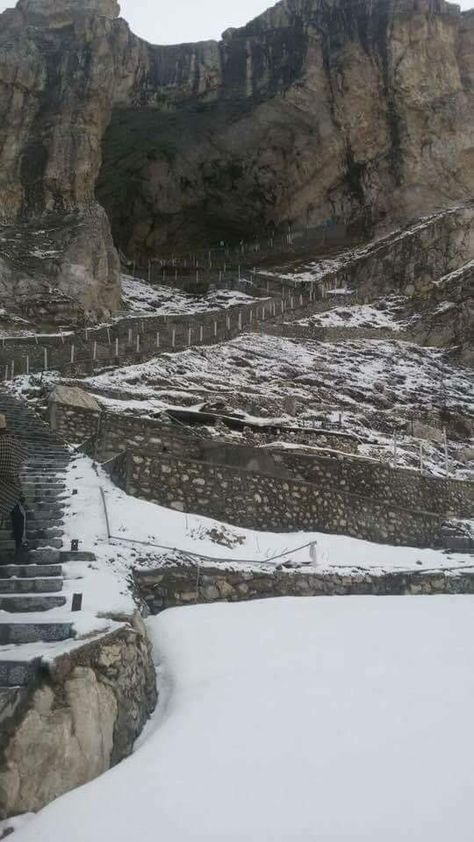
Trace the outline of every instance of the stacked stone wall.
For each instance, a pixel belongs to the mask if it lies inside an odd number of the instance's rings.
[[[144,571],[136,570],[134,575],[137,591],[153,615],[171,607],[195,604],[227,601],[232,602],[266,598],[353,595],[411,595],[474,594],[474,573],[428,572],[408,572],[377,574],[366,571],[354,575],[349,572],[321,573],[316,570],[251,570],[236,570],[214,567],[202,567],[197,577],[196,566],[183,566]]]
[[[187,455],[191,458],[225,461],[225,457],[218,454],[231,454],[233,446],[225,442],[219,442],[194,434],[190,428],[177,428],[158,420],[106,412],[96,413],[76,407],[59,404],[54,407],[54,427],[69,442],[79,442],[96,435],[100,432],[100,458],[105,460],[126,449],[142,449],[145,445],[148,450],[160,453],[169,451],[178,455]],[[306,441],[310,440],[313,445],[337,449],[348,453],[355,452],[358,440],[351,435],[336,431],[315,429],[295,430],[288,431],[293,442],[304,436]],[[260,464],[266,458],[268,465],[275,459],[272,450],[247,445],[237,448],[238,464],[244,465],[258,457]],[[268,441],[278,442],[278,437],[268,434]],[[261,427],[258,431],[258,435],[265,436],[265,428]],[[281,432],[286,433],[286,428],[282,427]],[[243,454],[247,454],[246,461]]]
[[[392,504],[388,507],[383,501],[349,493],[342,488],[329,483],[320,487],[307,483],[230,467],[215,465],[163,455],[158,459],[148,455],[130,454],[130,465],[128,477],[128,492],[176,510],[209,516],[242,527],[273,532],[316,531],[345,534],[354,537],[384,543],[425,547],[440,544],[440,530],[444,517],[427,511],[415,511]]]
[[[273,531],[318,531],[340,533],[363,539],[400,545],[437,546],[441,544],[441,525],[451,517],[471,517],[474,513],[474,484],[464,481],[446,480],[403,469],[395,469],[369,459],[331,451],[303,455],[293,451],[242,446],[205,439],[156,421],[106,413],[102,415],[73,408],[57,406],[55,415],[59,432],[74,441],[94,436],[94,456],[102,462],[113,460],[110,470],[115,481],[128,492],[171,508],[213,517],[243,527]],[[74,431],[76,414],[80,434]]]

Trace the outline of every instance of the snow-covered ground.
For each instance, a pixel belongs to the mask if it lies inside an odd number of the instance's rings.
[[[17,337],[31,335],[32,331],[30,323],[17,315],[7,312],[5,308],[0,308],[0,340],[13,336]]]
[[[246,402],[257,400],[264,410],[266,404],[291,398],[303,405],[327,403],[333,405],[337,399],[348,408],[371,403],[382,410],[390,405],[429,407],[441,403],[470,412],[474,412],[474,388],[471,372],[451,365],[441,350],[385,340],[357,340],[334,343],[301,341],[266,335],[247,334],[217,346],[197,348],[174,354],[166,354],[140,365],[122,367],[83,381],[96,389],[117,389],[118,397],[121,390],[131,389],[137,397],[156,399],[172,390],[180,392],[188,405],[203,398],[219,396],[231,401],[244,410]]]
[[[393,455],[393,431],[397,431],[397,465],[418,468],[420,439],[410,434],[410,423],[421,412],[452,410],[471,419],[474,411],[474,384],[471,371],[454,365],[440,349],[420,347],[411,343],[385,340],[348,340],[331,343],[296,340],[266,335],[247,334],[216,346],[195,348],[175,354],[166,354],[142,364],[124,367],[88,379],[84,382],[113,410],[149,414],[173,407],[199,408],[219,404],[223,412],[239,412],[251,419],[264,418],[327,428],[336,428],[364,439],[363,454],[391,462]],[[472,442],[468,439],[449,442],[451,473],[460,478],[471,477]],[[424,440],[424,468],[440,476],[446,471],[443,441]]]
[[[125,310],[114,317],[113,322],[119,322],[125,317],[135,316],[180,315],[190,315],[226,309],[264,300],[241,291],[230,289],[211,289],[207,294],[195,295],[170,286],[156,284],[152,285],[139,279],[124,275],[122,279],[122,299]],[[31,337],[38,335],[50,338],[61,335],[65,337],[72,335],[72,330],[45,332],[38,332],[34,325],[18,316],[0,308],[0,339]],[[105,327],[107,323],[95,325],[99,328]],[[252,287],[249,281],[250,292]]]
[[[315,314],[297,321],[296,324],[303,326],[355,329],[359,328],[366,329],[381,329],[400,332],[405,326],[402,310],[408,299],[398,296],[391,296],[372,303],[363,305],[357,304],[340,307],[334,307],[327,311]]]
[[[148,621],[158,669],[160,696],[158,709],[131,757],[95,781],[57,800],[34,817],[21,819],[15,838],[19,842],[150,842],[328,842],[472,842],[472,808],[474,733],[472,726],[472,700],[474,693],[474,600],[473,596],[435,597],[349,597],[273,600],[262,602],[174,609]]]
[[[221,309],[225,309],[233,306],[247,304],[254,300],[251,296],[239,291],[222,289],[209,291],[206,295],[193,295],[172,287],[163,285],[151,285],[144,281],[128,276],[122,276],[122,298],[127,310],[134,314],[165,315],[171,315],[196,314]]]
[[[270,533],[240,528],[198,515],[182,513],[130,496],[116,487],[105,472],[85,456],[79,455],[70,466],[67,475],[67,488],[72,492],[65,517],[65,542],[80,537],[82,550],[95,552],[97,561],[89,564],[73,562],[65,566],[65,592],[68,596],[77,591],[83,593],[83,624],[78,633],[99,628],[94,618],[98,614],[126,614],[133,611],[134,605],[131,590],[131,575],[134,567],[156,567],[169,562],[219,565],[251,571],[271,570],[285,562],[321,573],[359,574],[363,570],[379,573],[394,571],[473,568],[474,560],[469,554],[450,554],[437,550],[389,546],[347,537],[316,532],[306,533]],[[108,536],[106,510],[112,539]]]

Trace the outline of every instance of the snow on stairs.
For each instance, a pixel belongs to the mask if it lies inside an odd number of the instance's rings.
[[[27,515],[27,537],[29,549],[20,560],[16,558],[9,522],[0,526],[0,689],[23,687],[33,681],[41,665],[41,657],[28,655],[28,644],[40,642],[53,642],[65,640],[73,636],[73,624],[67,613],[59,617],[54,609],[65,608],[68,599],[63,594],[63,562],[70,560],[70,554],[60,552],[62,545],[62,516],[66,496],[64,473],[70,457],[66,448],[53,434],[45,423],[21,401],[0,389],[0,412],[6,413],[9,426],[28,448],[28,459],[22,473],[22,484]],[[10,647],[7,657],[5,648],[2,659],[2,647]]]

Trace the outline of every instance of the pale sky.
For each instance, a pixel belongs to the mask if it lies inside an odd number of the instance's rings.
[[[214,38],[218,39],[223,31],[229,27],[243,25],[272,5],[274,0],[121,0],[122,15],[130,24],[132,31],[154,44],[176,43]],[[466,9],[474,7],[474,0],[460,0],[461,8]],[[13,0],[0,0],[0,11],[15,4]]]

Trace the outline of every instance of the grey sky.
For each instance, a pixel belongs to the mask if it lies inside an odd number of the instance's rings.
[[[172,0],[168,3],[163,0],[121,0],[122,14],[129,22],[133,31],[153,43],[177,43],[187,41],[194,41],[220,37],[221,33],[230,26],[238,26],[244,24],[273,4],[271,0]],[[474,0],[460,0],[461,7],[466,9],[474,7]],[[14,0],[0,0],[0,11],[14,4]]]

